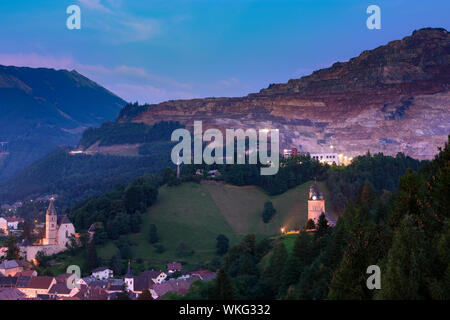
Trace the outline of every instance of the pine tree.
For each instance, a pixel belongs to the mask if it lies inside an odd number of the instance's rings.
[[[314,220],[310,219],[308,219],[305,225],[305,229],[308,230],[312,230],[316,228],[316,226]]]
[[[7,247],[6,260],[16,260],[20,258],[20,250],[17,244],[17,239],[15,236],[11,235],[7,237],[7,238],[5,241],[4,246]]]
[[[148,241],[152,244],[154,244],[158,242],[159,241],[159,237],[157,232],[157,228],[156,225],[152,224],[150,226],[148,237]]]
[[[425,240],[422,233],[415,225],[413,218],[410,216],[405,216],[397,232],[394,236],[392,247],[389,251],[385,271],[382,275],[382,288],[377,296],[386,299],[391,299],[412,300],[424,298],[422,288],[427,277],[427,256],[425,250]]]
[[[96,268],[98,265],[98,260],[97,253],[94,241],[91,241],[88,245],[87,249],[86,260],[86,270],[90,271],[89,272]]]
[[[211,300],[233,300],[234,298],[234,288],[231,280],[227,274],[223,269],[220,269],[220,270],[215,281],[210,297]]]
[[[324,213],[322,213],[319,217],[316,227],[317,233],[316,231],[317,236],[322,236],[328,233],[329,231],[329,227],[328,222],[326,218]]]
[[[111,259],[110,266],[116,276],[122,274],[122,262],[120,250],[117,249],[115,253],[112,257]]]
[[[263,277],[271,286],[274,292],[278,294],[282,286],[281,277],[281,273],[286,267],[287,260],[288,258],[288,254],[285,246],[282,241],[274,250],[274,251],[270,257],[267,265],[263,272]]]
[[[367,178],[360,192],[360,202],[364,204],[371,205],[373,202],[375,198],[375,195],[373,189],[369,180]]]
[[[264,209],[262,214],[262,218],[264,223],[268,223],[272,218],[276,211],[271,201],[267,201],[264,205]]]
[[[221,256],[225,254],[228,251],[229,247],[229,240],[225,235],[221,234],[217,237],[216,242],[217,240],[216,247],[216,253]]]
[[[305,231],[301,231],[295,240],[291,255],[289,257],[285,266],[282,278],[282,284],[283,282],[282,290],[283,290],[298,282],[301,274],[305,267],[309,265],[312,259],[311,254],[311,246],[309,236]]]

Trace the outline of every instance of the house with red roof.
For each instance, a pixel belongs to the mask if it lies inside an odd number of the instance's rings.
[[[17,288],[25,294],[27,298],[34,298],[38,296],[39,295],[48,295],[50,290],[51,289],[53,285],[57,283],[56,279],[54,277],[46,276],[38,276],[34,277],[31,277],[31,278],[28,283],[28,285],[23,288]]]

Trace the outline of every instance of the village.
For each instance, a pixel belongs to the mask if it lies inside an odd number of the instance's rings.
[[[210,281],[216,277],[216,271],[202,270],[190,272],[183,270],[181,262],[168,263],[165,271],[159,270],[146,270],[138,275],[133,275],[131,271],[131,262],[129,262],[128,273],[123,277],[115,277],[113,270],[106,267],[98,267],[92,270],[88,277],[78,278],[71,273],[61,274],[55,277],[51,276],[39,275],[30,265],[21,260],[4,260],[0,265],[0,300],[116,300],[120,299],[139,300],[159,300],[169,293],[180,295],[186,294],[194,281]]]
[[[18,246],[20,259],[7,260],[7,247],[0,247],[0,300],[88,300],[145,299],[153,300],[160,299],[169,292],[180,295],[187,293],[193,281],[208,281],[216,278],[216,271],[200,270],[189,272],[182,269],[182,263],[178,262],[167,263],[166,270],[146,270],[137,275],[133,275],[131,269],[131,261],[128,262],[128,270],[124,277],[115,276],[113,271],[107,267],[101,266],[90,270],[90,275],[82,278],[71,272],[60,274],[56,276],[39,275],[35,268],[38,263],[36,257],[40,252],[47,256],[67,250],[70,239],[77,239],[77,234],[73,225],[67,216],[58,216],[53,203],[55,198],[51,198],[45,217],[45,237],[32,244],[22,241]],[[17,234],[23,231],[20,227],[24,222],[23,218],[11,217],[0,218],[0,229],[3,235]],[[95,231],[93,226],[89,231],[91,242]]]

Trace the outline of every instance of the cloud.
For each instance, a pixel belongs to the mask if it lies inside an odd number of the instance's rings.
[[[108,13],[112,13],[112,11],[100,2],[102,1],[100,0],[78,0],[81,5],[89,9]]]
[[[130,13],[126,12],[122,5],[122,1],[118,0],[78,0],[82,8],[92,11],[97,17],[88,20],[84,25],[89,29],[100,32],[101,39],[114,43],[125,43],[143,41],[149,39],[160,32],[160,22],[156,19],[146,18],[142,18]]]
[[[197,97],[196,95],[190,92],[177,91],[160,88],[151,85],[141,84],[117,83],[107,87],[107,89],[113,92],[122,97],[131,97],[127,99],[130,102],[134,102],[136,101],[142,104],[147,103],[157,103],[169,100],[182,99],[191,99]]]
[[[239,84],[239,80],[235,78],[231,78],[223,80],[222,80],[218,83],[222,86],[227,87],[231,87],[235,86]]]

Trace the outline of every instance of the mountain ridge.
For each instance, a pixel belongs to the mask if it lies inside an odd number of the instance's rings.
[[[97,126],[106,121],[115,119],[121,108],[126,102],[106,89],[75,71],[59,70],[44,68],[37,68],[6,66],[0,65],[0,141],[8,142],[9,153],[0,156],[0,182],[5,180],[60,145],[73,145],[77,143],[84,129]]]
[[[150,125],[160,121],[177,121],[192,129],[194,119],[203,121],[204,130],[211,128],[276,128],[280,130],[280,143],[283,148],[295,147],[304,152],[327,152],[332,145],[337,152],[353,157],[364,153],[368,150],[394,155],[400,152],[419,159],[431,159],[437,152],[437,147],[444,144],[450,131],[450,35],[445,29],[424,28],[416,31],[411,35],[371,50],[367,50],[346,62],[337,62],[330,67],[316,71],[309,76],[290,80],[286,83],[273,85],[244,97],[173,100],[157,104],[140,106],[130,105],[122,109],[117,122],[141,122]]]

